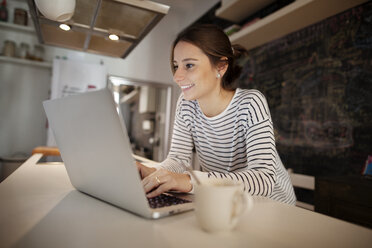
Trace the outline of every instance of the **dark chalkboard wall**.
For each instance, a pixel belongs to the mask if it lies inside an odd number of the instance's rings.
[[[257,89],[264,93],[268,101],[270,107],[275,129],[277,148],[284,163],[287,168],[293,168],[295,172],[318,176],[323,175],[339,175],[360,174],[368,154],[372,154],[372,3],[370,2],[332,17],[249,51],[249,56],[242,61],[243,73],[239,80],[240,87]]]

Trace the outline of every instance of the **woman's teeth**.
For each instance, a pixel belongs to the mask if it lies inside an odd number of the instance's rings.
[[[194,87],[194,84],[190,84],[190,85],[181,86],[181,89],[188,89],[192,87],[193,85]]]

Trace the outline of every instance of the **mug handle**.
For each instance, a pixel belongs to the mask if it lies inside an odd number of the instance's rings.
[[[252,197],[248,196],[246,192],[238,191],[236,191],[233,197],[232,202],[233,205],[232,208],[230,223],[230,226],[233,227],[236,225],[239,219],[247,208],[248,211],[252,209],[253,205],[253,201]]]

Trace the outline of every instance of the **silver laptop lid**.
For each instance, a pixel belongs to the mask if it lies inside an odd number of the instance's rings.
[[[151,218],[152,216],[133,157],[126,128],[118,113],[111,92],[107,89],[76,95],[54,100],[48,100],[43,103],[50,125],[52,129],[69,177],[73,186],[81,191],[140,215]]]

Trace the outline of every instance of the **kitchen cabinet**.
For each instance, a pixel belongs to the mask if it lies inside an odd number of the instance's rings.
[[[231,43],[243,45],[248,50],[256,47],[286,35],[300,29],[337,14],[366,2],[368,0],[347,0],[343,1],[335,0],[297,0],[288,5],[244,28],[230,36]],[[241,2],[246,2],[246,0],[229,0],[225,5],[223,0],[221,8],[216,11],[216,16],[222,18],[225,16],[231,16],[235,15],[240,16],[242,7]],[[262,0],[252,0],[250,4],[251,8],[257,8]],[[247,17],[251,14],[251,9],[246,9]]]

